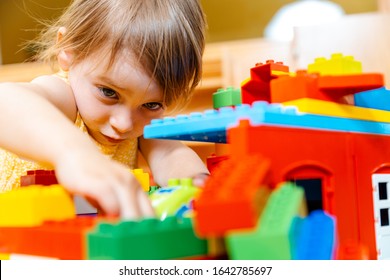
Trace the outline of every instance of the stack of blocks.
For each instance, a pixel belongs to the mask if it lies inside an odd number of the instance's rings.
[[[4,258],[12,252],[68,259],[186,259],[190,258],[227,257],[231,259],[390,259],[390,249],[388,245],[390,196],[390,167],[390,129],[389,112],[390,96],[384,87],[382,74],[362,72],[361,64],[351,57],[335,54],[329,59],[319,58],[305,70],[290,74],[288,66],[270,60],[263,64],[259,63],[250,70],[250,78],[242,83],[241,89],[227,88],[214,93],[214,110],[155,120],[144,129],[144,137],[165,139],[229,143],[229,154],[215,155],[209,160],[211,175],[202,189],[197,189],[189,179],[173,180],[167,188],[149,188],[148,176],[138,171],[134,173],[155,203],[157,218],[132,221],[111,220],[104,217],[93,217],[82,221],[71,210],[69,196],[60,186],[25,188],[26,192],[39,192],[39,199],[36,193],[25,196],[21,190],[0,194],[0,255]],[[60,226],[72,228],[69,232],[77,246],[73,253],[63,252],[52,243],[48,252],[38,248],[28,249],[28,235],[39,234],[42,239],[47,231],[57,238],[65,239],[55,230]],[[55,190],[49,195],[61,197],[60,203],[46,200],[42,189]],[[14,199],[24,200],[23,213],[15,207]],[[210,249],[211,241],[221,241],[218,249]],[[1,215],[7,208],[6,213],[15,212],[15,216]],[[26,218],[24,213],[34,213],[34,218]],[[354,98],[354,105],[349,104],[351,94]],[[37,207],[38,200],[45,209]],[[53,215],[53,206],[59,216]],[[379,102],[371,97],[377,95]]]

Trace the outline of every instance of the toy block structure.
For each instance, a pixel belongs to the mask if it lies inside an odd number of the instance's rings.
[[[374,259],[388,259],[390,255],[390,195],[390,129],[388,116],[390,109],[390,96],[383,83],[383,75],[376,73],[360,73],[360,66],[353,59],[335,55],[330,62],[319,61],[315,66],[313,72],[299,71],[294,75],[281,76],[270,79],[270,102],[284,102],[286,105],[256,101],[231,108],[225,107],[216,110],[152,122],[145,130],[145,137],[221,143],[229,143],[228,157],[237,159],[246,155],[259,155],[268,160],[270,173],[269,182],[271,189],[279,183],[290,181],[304,188],[309,213],[320,209],[336,219],[337,258],[346,259],[350,257]],[[261,90],[242,84],[242,94],[247,90],[253,95],[265,99]],[[353,93],[356,107],[347,104],[347,97]],[[225,161],[215,165],[216,171]],[[296,109],[306,107],[307,113]],[[216,175],[212,172],[211,181]],[[350,245],[351,239],[355,245]],[[298,106],[293,109],[290,105]]]
[[[241,90],[238,88],[228,87],[225,89],[221,88],[216,91],[212,96],[214,109],[217,109],[223,107],[231,106],[235,106],[241,104],[242,104],[241,95]]]
[[[86,254],[85,233],[95,225],[96,221],[95,217],[75,217],[77,218],[61,221],[44,222],[42,225],[34,227],[4,227],[0,228],[0,253],[19,254],[48,257],[69,260],[78,260],[86,258]]]
[[[244,155],[239,158],[234,158],[224,161],[207,181],[201,194],[195,201],[196,216],[195,217],[195,228],[198,235],[204,237],[223,237],[228,230],[251,228],[255,227],[256,223],[268,197],[270,191],[267,185],[267,179],[269,164],[267,160],[260,156],[256,155]],[[245,182],[245,187],[242,186]]]
[[[155,209],[156,215],[160,220],[163,220],[170,216],[181,215],[185,212],[192,210],[192,202],[201,192],[201,188],[193,186],[191,178],[187,178],[177,179],[173,178],[168,181],[168,186],[154,190],[149,196],[152,203],[153,208]]]
[[[263,212],[255,229],[247,230],[242,230],[239,232],[232,232],[228,233],[226,238],[229,257],[232,259],[261,259],[284,260],[292,259],[295,251],[296,241],[297,236],[295,232],[300,230],[295,228],[300,226],[301,217],[305,217],[307,213],[305,202],[303,189],[291,183],[284,183],[272,192]]]
[[[297,235],[297,239],[295,251],[293,255],[293,259],[304,260],[329,260],[334,259],[336,244],[336,236],[335,219],[321,210],[316,210],[311,212],[308,216],[301,221],[301,227]]]
[[[36,185],[54,185],[58,184],[58,182],[55,175],[55,171],[53,170],[28,170],[26,175],[21,176],[20,180],[20,184],[23,188],[23,186]]]
[[[33,186],[26,188],[22,188],[4,193],[0,193],[0,227],[26,227],[39,226],[45,221],[61,221],[75,217],[75,210],[71,196],[66,192],[64,188],[58,185],[54,185],[50,187]]]
[[[271,89],[270,84],[271,80],[275,79],[281,76],[289,75],[289,67],[285,65],[281,62],[276,62],[273,60],[269,60],[264,63],[257,63],[254,67],[250,69],[250,77],[241,84],[242,102],[246,104],[251,104],[256,101],[265,101],[270,102],[271,93]]]
[[[167,217],[163,222],[156,219],[147,219],[140,221],[123,221],[115,224],[111,223],[101,223],[92,231],[87,234],[88,252],[88,259],[105,259],[128,260],[159,260],[184,258],[207,255],[207,241],[198,238],[194,233],[191,219],[188,218],[178,219],[174,217]]]

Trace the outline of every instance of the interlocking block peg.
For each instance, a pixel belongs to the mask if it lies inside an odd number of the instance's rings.
[[[354,60],[354,56],[345,56],[339,52],[332,54],[330,59],[328,59],[321,57],[315,59],[314,63],[308,65],[308,73],[318,73],[322,75],[339,75],[354,74],[358,74],[362,73],[362,66],[361,62]]]
[[[141,185],[144,191],[148,192],[150,188],[150,178],[149,173],[143,171],[143,169],[135,169],[131,170],[131,171],[133,175],[134,175]]]
[[[214,109],[217,109],[222,107],[231,106],[235,106],[241,104],[242,104],[241,93],[241,92],[240,88],[228,87],[226,89],[220,88],[212,95]]]
[[[0,227],[24,227],[41,225],[45,221],[59,221],[74,218],[75,216],[75,210],[72,198],[68,192],[60,185],[55,185],[48,187],[44,187],[36,185],[25,188],[21,188],[0,194]]]
[[[162,221],[155,219],[147,219],[139,221],[122,221],[116,224],[110,223],[101,223],[92,231],[87,233],[88,255],[88,259],[150,260],[177,259],[198,256],[203,256],[207,254],[207,241],[199,238],[194,233],[191,219],[187,218],[179,219],[171,216]]]
[[[265,180],[269,170],[269,161],[258,155],[243,155],[239,158],[228,159],[220,165],[206,182],[204,189],[200,196],[194,201],[196,211],[195,220],[195,228],[198,235],[204,237],[221,237],[225,235],[227,231],[235,229],[251,228],[255,227],[258,219],[269,193],[269,189],[265,184]]]
[[[226,239],[227,243],[228,253],[231,259],[278,259],[285,260],[292,259],[292,254],[295,250],[295,243],[297,229],[300,225],[301,217],[307,214],[304,194],[304,190],[292,183],[284,183],[272,192],[258,223],[257,227],[251,230],[231,232]]]

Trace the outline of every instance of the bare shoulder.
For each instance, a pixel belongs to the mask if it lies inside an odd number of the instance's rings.
[[[31,84],[35,87],[37,92],[41,95],[47,99],[52,103],[71,119],[74,120],[76,117],[77,112],[77,108],[71,86],[65,81],[59,77],[55,75],[44,75],[38,77],[31,81]]]

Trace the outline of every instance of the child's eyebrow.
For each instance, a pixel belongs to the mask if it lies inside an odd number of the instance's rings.
[[[109,77],[105,76],[98,76],[97,78],[105,83],[106,83],[111,86],[123,91],[127,89],[126,88],[117,84],[112,80]]]

